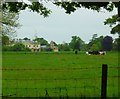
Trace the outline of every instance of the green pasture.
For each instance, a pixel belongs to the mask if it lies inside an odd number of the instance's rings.
[[[107,96],[110,97],[117,97],[118,95],[118,53],[116,52],[109,52],[108,51],[106,55],[86,55],[85,52],[80,52],[80,53],[76,55],[72,52],[47,53],[39,53],[13,52],[3,52],[2,57],[2,90],[3,96],[7,96],[11,95],[13,97],[39,97],[50,96],[54,97],[58,96],[68,96],[75,97],[73,96],[82,97],[100,97],[101,93],[101,82],[102,64],[108,64],[108,75],[107,92]]]

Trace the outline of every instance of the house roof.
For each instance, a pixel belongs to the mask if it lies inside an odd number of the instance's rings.
[[[50,44],[57,44],[53,41],[51,41]]]
[[[20,39],[20,40],[15,41],[21,43],[26,44],[38,44],[39,46],[39,43],[29,40],[24,40]]]

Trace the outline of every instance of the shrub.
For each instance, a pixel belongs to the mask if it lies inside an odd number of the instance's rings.
[[[13,47],[9,46],[2,46],[2,51],[13,51]]]
[[[21,43],[18,43],[13,46],[13,51],[24,51],[25,50],[25,46]]]

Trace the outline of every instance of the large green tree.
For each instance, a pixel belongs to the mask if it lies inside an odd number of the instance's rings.
[[[102,50],[103,48],[102,44],[104,36],[103,38],[103,36],[97,37],[97,34],[93,34],[93,36],[89,43],[88,44],[88,49],[93,51],[94,50]]]
[[[120,21],[118,14],[114,15],[110,18],[106,19],[104,22],[105,25],[110,25],[108,26],[112,27],[111,32],[111,34],[116,34],[120,35],[120,24],[118,24],[118,21]]]
[[[19,17],[19,13],[11,12],[8,11],[10,10],[4,9],[2,12],[2,17],[0,19],[1,26],[2,26],[0,30],[2,31],[0,31],[2,35],[7,36],[13,36],[14,32],[15,34],[15,29],[19,27],[20,27],[19,20],[18,21]]]
[[[104,25],[110,25],[108,26],[112,27],[111,32],[111,34],[116,34],[116,32],[119,36],[120,39],[120,0],[117,5],[118,10],[118,14],[113,15],[111,18],[107,18],[104,23],[106,24]],[[113,25],[114,25],[114,26],[113,27]]]
[[[53,2],[53,4],[54,4],[61,7],[65,9],[66,13],[67,13],[71,14],[70,13],[75,11],[79,8],[83,7],[94,10],[100,11],[101,9],[102,8],[107,9],[105,10],[112,11],[114,7],[115,4],[115,7],[118,7],[119,3],[118,5],[118,2],[114,2],[114,4],[112,3],[109,4],[109,2],[72,2],[68,1],[70,2]],[[7,2],[3,4],[3,9],[9,9],[11,11],[16,12],[20,12],[18,11],[23,10],[27,8],[28,8],[33,11],[40,13],[42,15],[47,16],[49,15],[51,11],[46,7],[45,6],[43,2],[41,1],[42,2],[38,2],[41,0],[27,0],[31,2],[31,4],[29,4],[22,2]],[[51,2],[52,1],[48,0],[47,2]],[[13,0],[16,1],[18,0]],[[7,1],[9,0],[5,0]]]
[[[58,47],[59,51],[70,51],[70,47],[68,43],[64,43],[62,44],[58,44]]]
[[[29,4],[22,2],[8,2],[2,3],[2,7],[3,11],[5,9],[9,10],[9,12],[13,12],[17,13],[21,11],[21,10],[25,10],[27,8],[34,12],[40,13],[39,14],[44,16],[44,17],[48,16],[51,12],[51,10],[50,10],[43,5],[42,3],[38,2],[39,1],[33,2],[31,0],[31,4]]]
[[[43,38],[42,38],[37,37],[33,40],[42,45],[48,45],[48,41]]]
[[[105,36],[103,40],[102,46],[103,44],[103,49],[107,51],[111,51],[113,47],[113,43],[112,45],[113,41],[113,38],[110,36]]]
[[[72,36],[72,40],[71,40],[70,44],[69,44],[73,51],[76,50],[81,50],[81,48],[84,43],[84,42],[80,37],[76,36]]]

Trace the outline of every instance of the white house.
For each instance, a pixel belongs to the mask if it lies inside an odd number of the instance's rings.
[[[20,40],[22,39],[18,40],[17,39],[16,43],[23,43],[21,44],[25,45],[26,49],[28,46],[29,50],[30,48],[32,52],[37,52],[41,51],[41,47],[39,43],[29,40]]]
[[[24,41],[22,41],[22,44],[24,44],[26,48],[27,46],[30,50],[31,49],[32,52],[39,52],[41,48],[40,44],[39,44],[36,42],[28,40]]]

